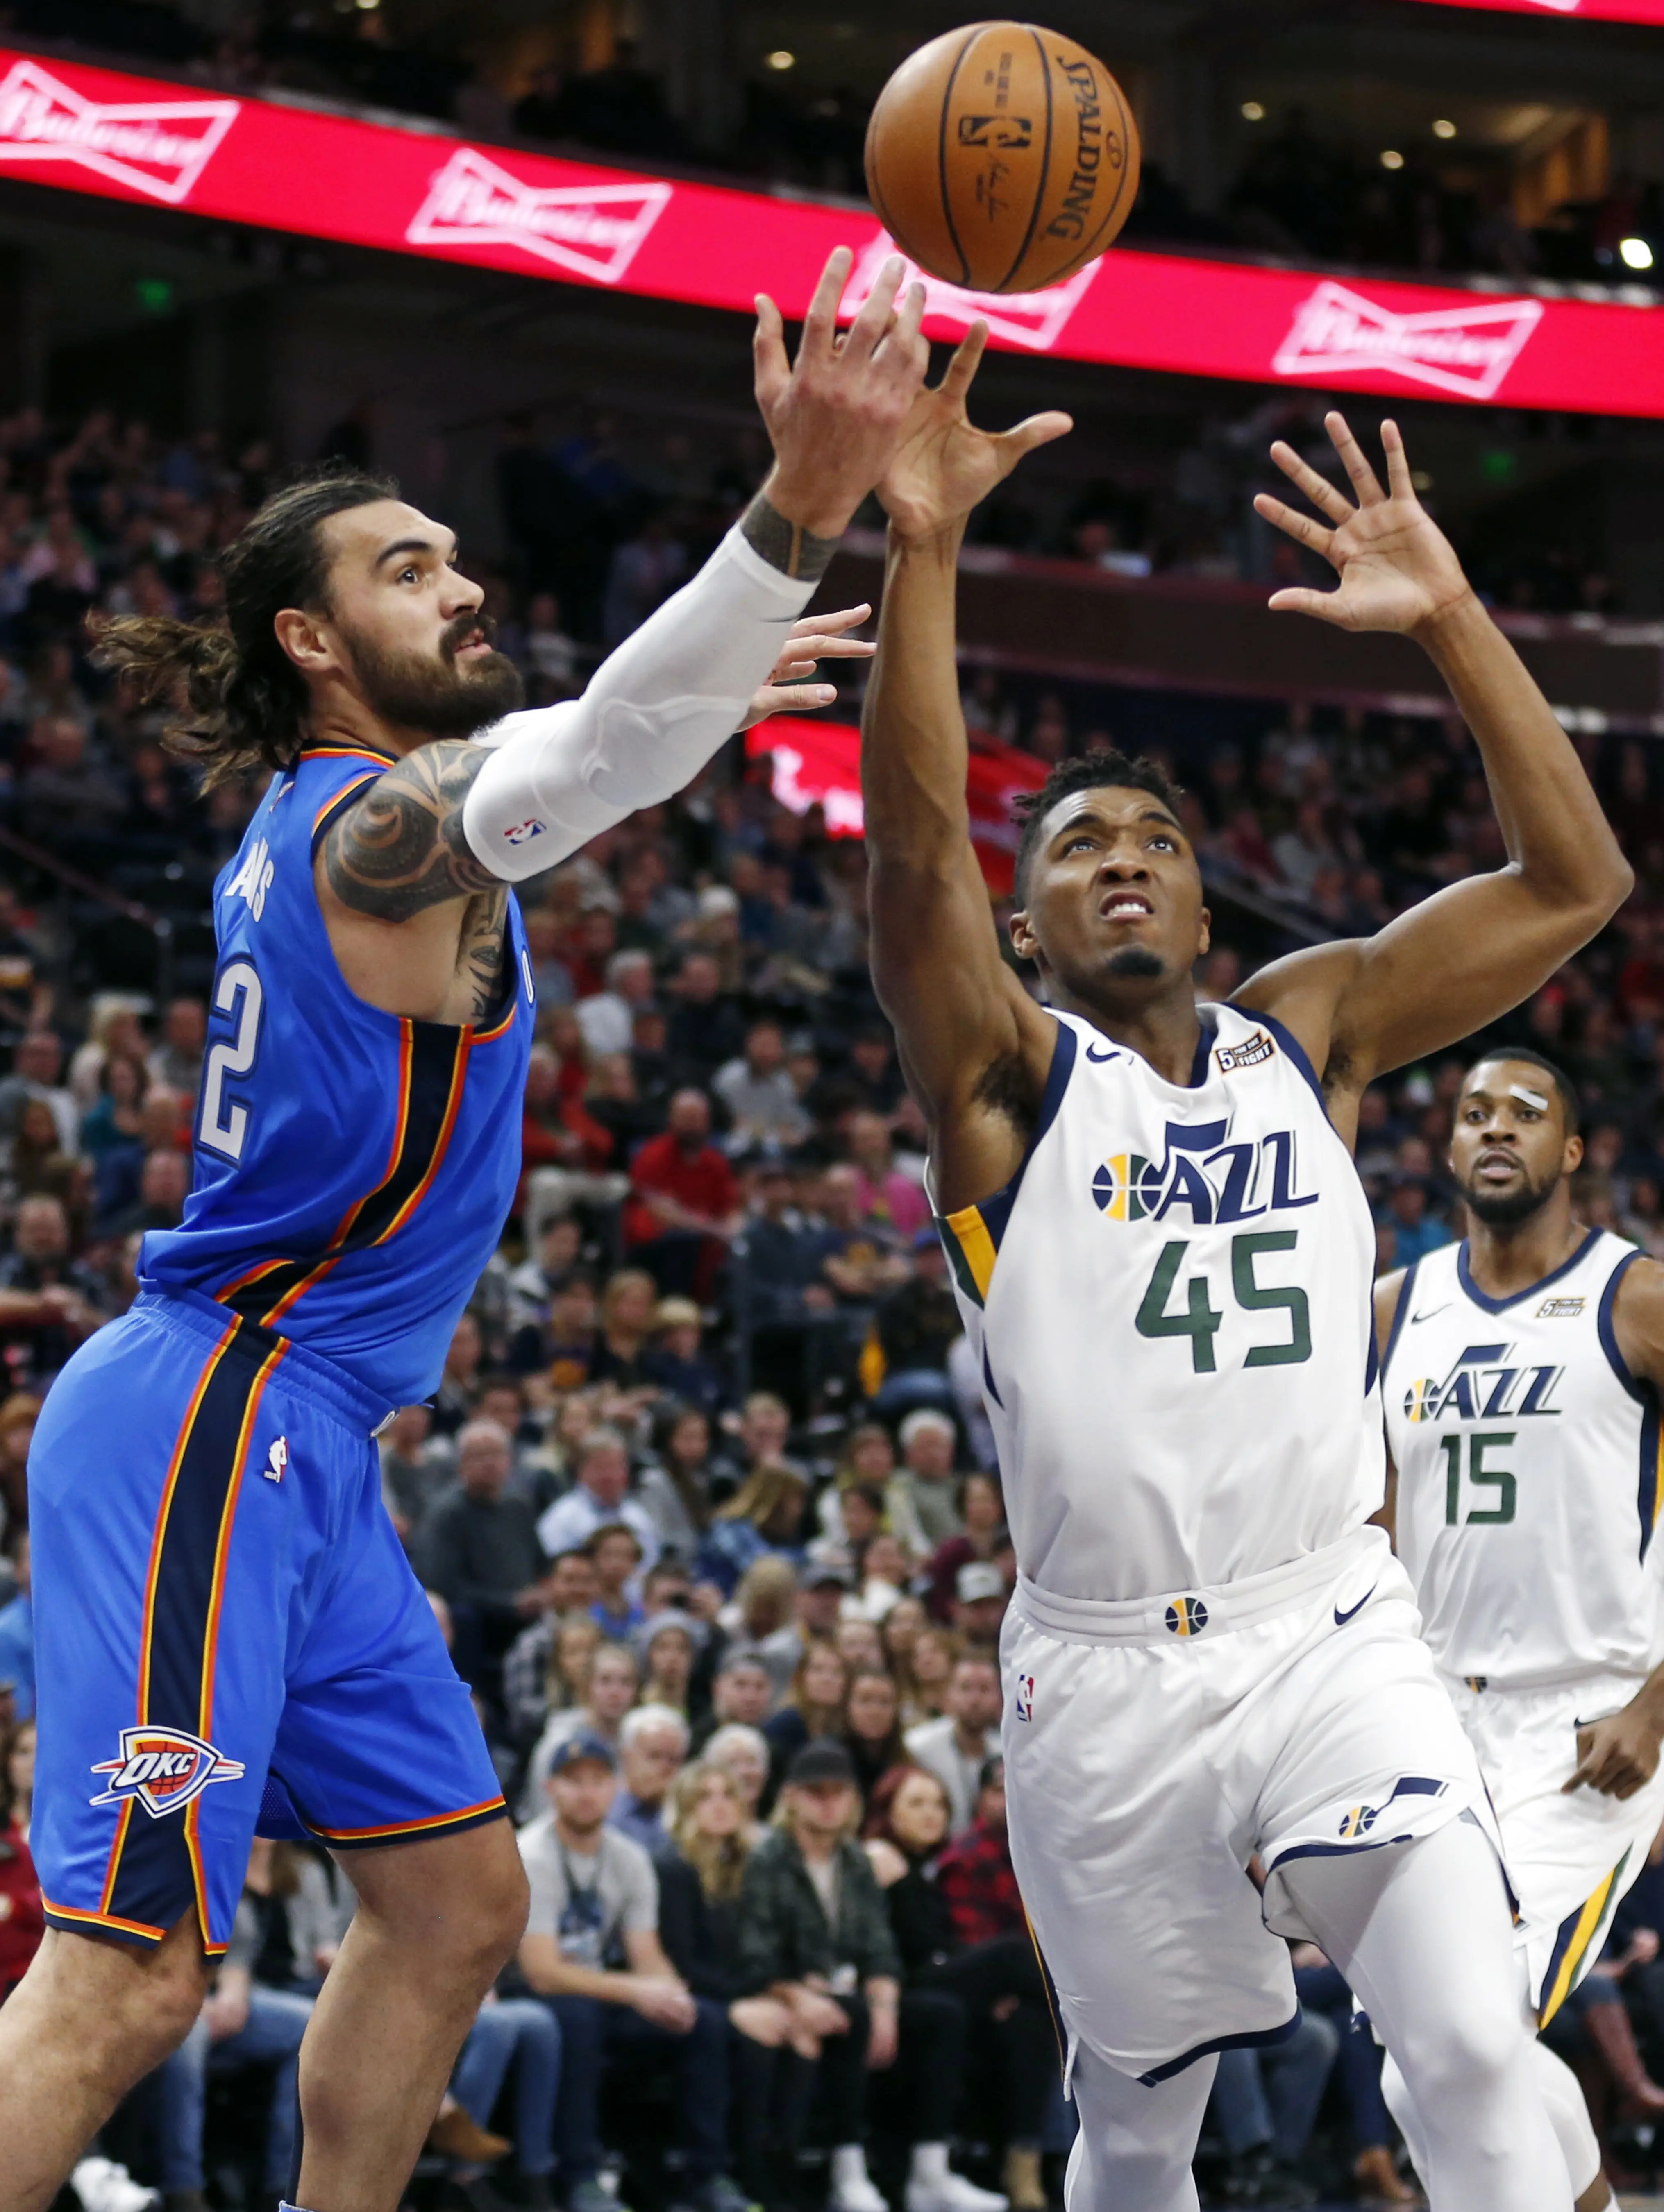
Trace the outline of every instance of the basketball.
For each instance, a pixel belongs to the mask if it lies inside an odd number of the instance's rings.
[[[899,248],[928,273],[961,287],[996,294],[1028,293],[1057,284],[1106,250],[1120,231],[1137,195],[1140,165],[1138,133],[1125,95],[1106,67],[1074,40],[1031,24],[995,21],[957,28],[918,48],[887,81],[874,109],[865,142],[865,173],[872,204]]]

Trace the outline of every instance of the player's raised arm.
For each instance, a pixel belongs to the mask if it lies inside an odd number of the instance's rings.
[[[954,654],[956,564],[968,514],[1027,451],[1069,429],[1067,416],[1041,415],[998,436],[970,426],[965,399],[987,335],[978,324],[957,352],[938,390],[922,392],[880,495],[890,520],[877,660],[863,714],[862,774],[867,840],[873,974],[880,1001],[895,1026],[906,1075],[931,1123],[939,1203],[948,1209],[990,1194],[1013,1172],[1022,1152],[1022,1117],[1043,1089],[1055,1030],[1003,962],[970,834],[966,801],[967,746]]]
[[[807,315],[795,362],[788,357],[779,309],[760,297],[755,347],[755,392],[776,455],[771,473],[741,520],[702,569],[603,663],[580,700],[505,717],[478,740],[443,742],[413,751],[332,825],[322,857],[322,879],[339,908],[381,922],[403,923],[430,907],[539,872],[638,808],[661,802],[690,781],[724,740],[754,713],[783,706],[777,687],[809,659],[850,652],[840,632],[854,616],[808,623],[799,619],[854,512],[883,472],[922,380],[929,352],[919,333],[922,287],[896,303],[904,264],[893,258],[841,343],[835,313],[850,265],[847,248],[831,256]]]
[[[1327,559],[1340,578],[1334,592],[1284,588],[1269,604],[1356,630],[1399,631],[1415,639],[1436,665],[1477,741],[1509,859],[1500,870],[1460,882],[1412,908],[1370,940],[1320,947],[1273,965],[1243,988],[1241,1002],[1277,1014],[1302,1039],[1332,1093],[1356,1095],[1374,1076],[1460,1039],[1521,1002],[1606,924],[1627,895],[1633,880],[1575,750],[1533,678],[1475,595],[1448,542],[1417,499],[1398,426],[1382,423],[1388,483],[1385,491],[1342,416],[1331,413],[1326,426],[1354,489],[1350,499],[1279,441],[1272,457],[1325,520],[1320,521],[1266,494],[1254,501],[1260,515]]]

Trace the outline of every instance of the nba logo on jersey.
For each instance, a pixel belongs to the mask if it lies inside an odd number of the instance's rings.
[[[1032,1722],[1035,1682],[1033,1674],[1018,1675],[1015,1686],[1015,1713],[1019,1722]]]
[[[1197,1597],[1185,1596],[1167,1608],[1165,1617],[1166,1626],[1170,1633],[1181,1637],[1192,1637],[1203,1632],[1209,1622],[1208,1610],[1203,1601]]]
[[[533,817],[511,827],[503,833],[506,842],[512,846],[517,847],[546,832],[546,826],[542,821]]]
[[[210,1743],[184,1731],[163,1727],[139,1726],[122,1729],[119,1758],[93,1765],[92,1772],[113,1777],[106,1790],[88,1802],[95,1807],[136,1798],[152,1818],[162,1818],[192,1802],[211,1782],[240,1778],[246,1771],[242,1763],[223,1758]]]

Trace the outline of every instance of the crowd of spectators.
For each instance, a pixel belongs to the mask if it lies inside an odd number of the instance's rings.
[[[1015,1573],[990,1432],[923,1187],[925,1133],[866,979],[862,846],[776,802],[763,775],[727,758],[690,793],[614,830],[524,893],[540,1012],[524,1106],[525,1174],[504,1237],[456,1331],[433,1402],[402,1410],[381,1441],[385,1501],[469,1683],[521,1835],[534,1905],[522,1957],[480,2016],[430,2143],[432,2161],[513,2203],[606,2212],[625,2156],[626,2201],[790,2206],[826,2167],[837,2212],[879,2212],[878,2184],[913,2212],[985,2212],[989,2183],[1020,2212],[1042,2212],[1068,2134],[1045,2005],[1004,1839],[997,1638]],[[186,1194],[209,969],[180,962],[173,994],[85,926],[90,908],[57,870],[124,887],[183,867],[198,884],[234,848],[252,800],[235,787],[199,804],[157,736],[88,666],[84,617],[134,607],[215,613],[213,558],[273,478],[269,451],[162,440],[102,412],[65,431],[29,414],[0,423],[0,829],[26,840],[0,890],[0,1715],[10,1825],[0,1824],[0,1993],[18,1978],[40,1931],[27,1844],[34,1681],[24,1460],[40,1400],[76,1346],[131,1302],[143,1231],[177,1221]],[[1218,916],[1200,992],[1222,998],[1269,951],[1378,927],[1413,901],[1502,855],[1476,752],[1460,724],[1271,708],[1167,747]],[[1502,1027],[1566,1065],[1586,1101],[1580,1211],[1664,1257],[1664,794],[1646,744],[1586,739],[1585,751],[1638,878],[1621,920]],[[236,1939],[197,2033],[137,2100],[152,2130],[127,2162],[196,2212],[226,2079],[261,2082],[255,2191],[287,2182],[295,2051],[350,1899],[308,1852],[259,1847]],[[1308,2203],[1326,2161],[1389,2202],[1399,2190],[1373,2046],[1350,2032],[1349,1993],[1326,1960],[1300,1954],[1306,2027],[1273,2057],[1232,2053],[1213,2100],[1211,2186],[1238,2204]],[[1368,1091],[1358,1149],[1387,1267],[1461,1232],[1443,1162],[1460,1060],[1453,1055]],[[1643,1939],[1627,1936],[1569,2026],[1594,2081],[1633,2096],[1659,2051]],[[970,725],[1053,762],[1105,733],[1106,702],[1083,687],[1011,683],[966,675]],[[502,640],[545,699],[581,684],[584,660],[546,580],[491,579]],[[591,635],[623,635],[696,558],[702,538],[659,534],[658,567],[614,561]],[[556,459],[600,507],[633,496],[624,461],[599,438]],[[107,2159],[83,2184],[88,2212],[135,2212]],[[704,491],[708,536],[741,486]]]
[[[1595,198],[1559,204],[1539,223],[1523,225],[1515,212],[1512,178],[1500,164],[1479,184],[1471,161],[1461,164],[1461,183],[1453,184],[1432,149],[1357,147],[1324,136],[1304,109],[1295,106],[1276,120],[1262,117],[1222,211],[1204,216],[1156,167],[1146,167],[1129,234],[1161,241],[1417,273],[1430,278],[1474,272],[1589,283],[1634,281],[1618,249],[1625,237],[1664,240],[1664,185],[1623,175]],[[1391,166],[1381,163],[1382,149],[1397,157]]]

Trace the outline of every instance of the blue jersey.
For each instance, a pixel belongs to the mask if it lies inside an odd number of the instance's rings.
[[[533,1030],[533,987],[517,902],[509,895],[503,998],[482,1024],[444,1025],[390,1015],[358,999],[340,974],[314,890],[313,858],[328,823],[393,762],[369,750],[319,744],[274,780],[235,858],[214,886],[217,963],[196,1125],[194,1186],[179,1228],[146,1236],[139,1270],[147,1288],[198,1292],[319,1352],[394,1405],[418,1401],[436,1389],[451,1332],[499,1237],[520,1172],[523,1086]]]

